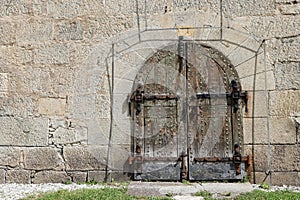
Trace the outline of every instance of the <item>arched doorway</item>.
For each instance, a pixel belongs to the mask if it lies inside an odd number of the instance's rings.
[[[229,60],[215,49],[196,42],[185,41],[180,37],[178,42],[169,45],[150,56],[139,71],[134,81],[132,94],[129,99],[132,119],[132,151],[134,155],[134,180],[178,180],[182,179],[195,180],[222,180],[243,179],[245,168],[242,155],[243,151],[242,116],[241,108],[243,103],[240,99],[247,100],[247,94],[241,91],[238,75]]]

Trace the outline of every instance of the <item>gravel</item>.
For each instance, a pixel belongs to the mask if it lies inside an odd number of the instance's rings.
[[[96,189],[105,187],[102,185],[97,185],[77,184],[59,184],[50,183],[46,184],[0,184],[0,200],[16,200],[30,195],[47,192],[52,192],[60,190],[68,190],[68,191],[80,189]]]
[[[30,195],[47,192],[52,192],[60,190],[68,190],[68,191],[80,189],[97,189],[105,187],[106,186],[100,185],[76,184],[57,184],[49,183],[47,184],[0,184],[0,200],[16,200]],[[255,185],[252,185],[254,189],[257,189],[266,191],[287,190],[298,192],[300,193],[300,187],[292,186],[274,186],[269,190],[265,190],[254,184]]]

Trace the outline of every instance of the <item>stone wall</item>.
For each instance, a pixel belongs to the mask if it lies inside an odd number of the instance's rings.
[[[259,183],[266,177],[265,171],[272,170],[272,184],[300,184],[300,134],[299,130],[300,104],[300,2],[296,0],[219,0],[212,1],[176,0],[148,0],[146,6],[144,0],[101,1],[93,0],[46,0],[42,1],[28,0],[0,0],[0,152],[0,183],[24,183],[65,182],[69,181],[82,182],[91,180],[104,181],[107,177],[107,165],[111,171],[111,177],[115,179],[126,179],[126,162],[131,150],[131,133],[129,117],[127,113],[126,98],[131,91],[134,78],[145,59],[162,46],[169,43],[163,39],[176,39],[180,33],[174,28],[190,27],[192,31],[184,34],[192,39],[200,39],[206,44],[215,48],[226,56],[236,68],[244,90],[249,90],[249,113],[244,113],[244,140],[245,154],[253,154],[253,181]],[[111,102],[112,77],[114,78],[114,103]],[[141,38],[154,40],[152,43],[140,43]],[[113,77],[111,70],[112,65],[117,66]],[[111,105],[113,105],[113,120],[111,124]],[[268,138],[268,126],[271,132]],[[111,62],[113,55],[116,62]],[[272,168],[267,163],[271,160]]]

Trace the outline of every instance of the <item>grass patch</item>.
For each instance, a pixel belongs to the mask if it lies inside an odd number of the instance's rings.
[[[172,198],[168,197],[137,197],[131,196],[126,194],[127,189],[123,188],[124,189],[105,187],[107,188],[97,189],[83,189],[71,191],[61,190],[56,192],[46,193],[28,197],[23,199],[24,200],[105,200],[158,200],[169,200]]]
[[[254,190],[253,192],[243,194],[235,198],[235,200],[248,200],[252,199],[259,200],[300,200],[300,193],[293,192],[289,191],[285,191],[267,192],[258,190]]]
[[[193,196],[199,196],[204,197],[205,200],[209,200],[213,199],[212,196],[212,194],[210,192],[206,191],[198,191],[200,192],[196,192]]]

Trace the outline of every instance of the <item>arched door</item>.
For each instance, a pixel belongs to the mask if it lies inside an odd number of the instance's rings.
[[[238,76],[232,65],[224,56],[214,49],[200,44],[183,41],[181,37],[178,43],[168,46],[157,52],[147,59],[137,75],[133,87],[133,91],[129,100],[132,119],[132,151],[134,155],[134,180],[178,180],[182,179],[197,180],[208,180],[239,179],[243,178],[244,166],[241,158],[243,139],[242,128],[241,99],[246,99],[247,94],[241,92]]]

